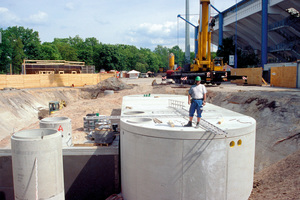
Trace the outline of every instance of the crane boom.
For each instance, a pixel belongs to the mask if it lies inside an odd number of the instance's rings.
[[[200,0],[201,13],[200,17],[199,22],[201,22],[201,28],[199,29],[198,36],[198,50],[195,61],[194,62],[191,66],[191,71],[198,71],[202,68],[202,71],[207,71],[212,70],[211,67],[210,42],[211,44],[211,33],[209,29],[209,12],[210,0]]]
[[[224,81],[227,81],[227,73],[223,69],[223,58],[221,57],[211,59],[211,34],[216,21],[213,19],[210,20],[210,0],[199,0],[200,2],[199,28],[196,28],[197,33],[195,34],[197,37],[195,40],[195,58],[191,65],[184,66],[184,69],[179,72],[174,72],[167,74],[167,78],[175,80],[176,83],[184,83],[193,84],[196,76],[200,76],[202,80],[200,81],[203,83],[220,84]],[[182,19],[192,26],[197,27],[191,23],[187,20],[178,15],[178,17]]]

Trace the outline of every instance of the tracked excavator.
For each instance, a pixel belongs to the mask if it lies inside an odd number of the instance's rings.
[[[210,4],[210,0],[200,0],[201,11],[199,19],[199,27],[197,33],[196,44],[195,42],[196,47],[195,58],[192,64],[187,65],[180,71],[175,71],[167,73],[167,78],[172,79],[177,83],[181,83],[183,82],[189,84],[193,84],[196,76],[201,76],[201,83],[208,83],[220,85],[222,81],[227,81],[227,76],[226,71],[223,71],[223,58],[217,56],[213,61],[211,58],[211,33],[213,29],[214,23],[214,19],[210,20],[209,12]],[[185,20],[186,22],[191,23]]]

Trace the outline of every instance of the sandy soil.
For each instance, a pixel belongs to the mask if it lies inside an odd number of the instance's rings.
[[[156,79],[159,85],[155,86],[152,86],[152,82],[154,79],[140,79],[134,80],[126,79],[122,79],[122,83],[117,83],[113,84],[109,83],[104,86],[103,84],[95,86],[90,86],[83,89],[82,99],[78,101],[73,102],[65,107],[61,110],[51,115],[51,117],[69,117],[72,121],[72,139],[74,144],[82,143],[87,142],[87,134],[83,130],[83,117],[87,114],[94,113],[98,113],[101,115],[108,115],[106,116],[114,115],[114,113],[121,109],[122,100],[123,96],[137,94],[154,94],[175,93],[179,94],[180,93],[185,94],[188,88],[181,88],[177,89],[173,88],[168,85],[160,85],[160,80]],[[114,91],[114,94],[110,95],[104,95],[103,90],[110,89],[117,89],[124,84],[127,86],[131,86],[131,88]],[[38,121],[23,129],[32,129],[39,128],[39,121]],[[125,86],[120,88],[126,88]]]
[[[260,199],[300,199],[300,165],[299,134],[296,133],[299,131],[299,119],[300,115],[299,106],[299,90],[295,89],[277,88],[273,88],[268,86],[258,87],[248,87],[238,86],[231,84],[223,84],[219,87],[213,86],[207,86],[210,96],[207,102],[240,112],[246,113],[255,118],[261,120],[267,118],[264,124],[258,121],[258,129],[264,129],[266,123],[270,123],[272,130],[279,129],[278,134],[286,131],[281,127],[276,128],[276,122],[287,120],[291,121],[295,124],[287,125],[288,131],[292,131],[288,134],[295,136],[285,140],[277,147],[279,152],[283,149],[293,147],[293,154],[286,157],[287,152],[279,157],[283,159],[267,167],[264,165],[259,172],[255,174],[253,191],[249,199],[253,200]],[[172,94],[187,94],[188,87],[180,87],[173,85],[161,85],[161,78],[147,78],[143,79],[122,79],[123,85],[132,87],[125,87],[117,88],[113,95],[104,95],[103,90],[103,85],[91,86],[80,89],[80,98],[68,102],[67,106],[58,112],[54,113],[51,117],[60,116],[69,117],[72,121],[72,133],[73,143],[83,143],[87,141],[87,135],[83,130],[83,116],[89,113],[98,113],[101,115],[111,115],[120,112],[123,96],[135,94],[163,94],[167,93]],[[10,139],[10,135],[0,141],[0,148],[9,147]],[[36,118],[36,122],[22,129],[30,129],[39,128],[39,120]],[[113,89],[113,87],[119,87],[120,83],[112,82],[106,85],[105,89]],[[271,131],[266,129],[265,137],[274,137],[266,134]],[[158,85],[151,86],[154,79]],[[272,99],[281,99],[273,104]],[[271,151],[276,150],[271,144]],[[228,93],[228,95],[219,95],[222,93]],[[286,138],[286,134],[279,137]],[[263,95],[271,96],[262,98]],[[276,118],[270,118],[274,115]],[[261,139],[268,141],[266,138]],[[290,96],[286,97],[288,93]]]

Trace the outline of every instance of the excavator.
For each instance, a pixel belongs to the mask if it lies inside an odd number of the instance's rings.
[[[185,80],[185,83],[190,84],[194,84],[195,77],[200,76],[201,78],[201,83],[208,83],[220,85],[222,81],[227,81],[226,73],[223,69],[223,57],[216,57],[213,61],[211,58],[211,33],[213,29],[214,23],[214,19],[210,20],[209,12],[210,4],[210,0],[200,0],[201,14],[199,20],[199,27],[197,33],[195,58],[192,63],[180,71],[175,71],[171,73],[167,73],[167,78],[172,79],[177,83],[182,83],[182,80]],[[190,23],[184,19],[186,22]]]

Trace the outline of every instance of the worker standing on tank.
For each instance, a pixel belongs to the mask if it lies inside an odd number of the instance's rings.
[[[197,76],[195,79],[195,84],[189,89],[188,102],[189,106],[190,104],[189,115],[189,122],[184,126],[187,127],[192,127],[192,122],[195,111],[197,111],[197,121],[196,128],[200,127],[199,126],[200,120],[202,116],[203,107],[206,103],[206,95],[207,91],[205,86],[201,84],[201,80],[200,76]]]

